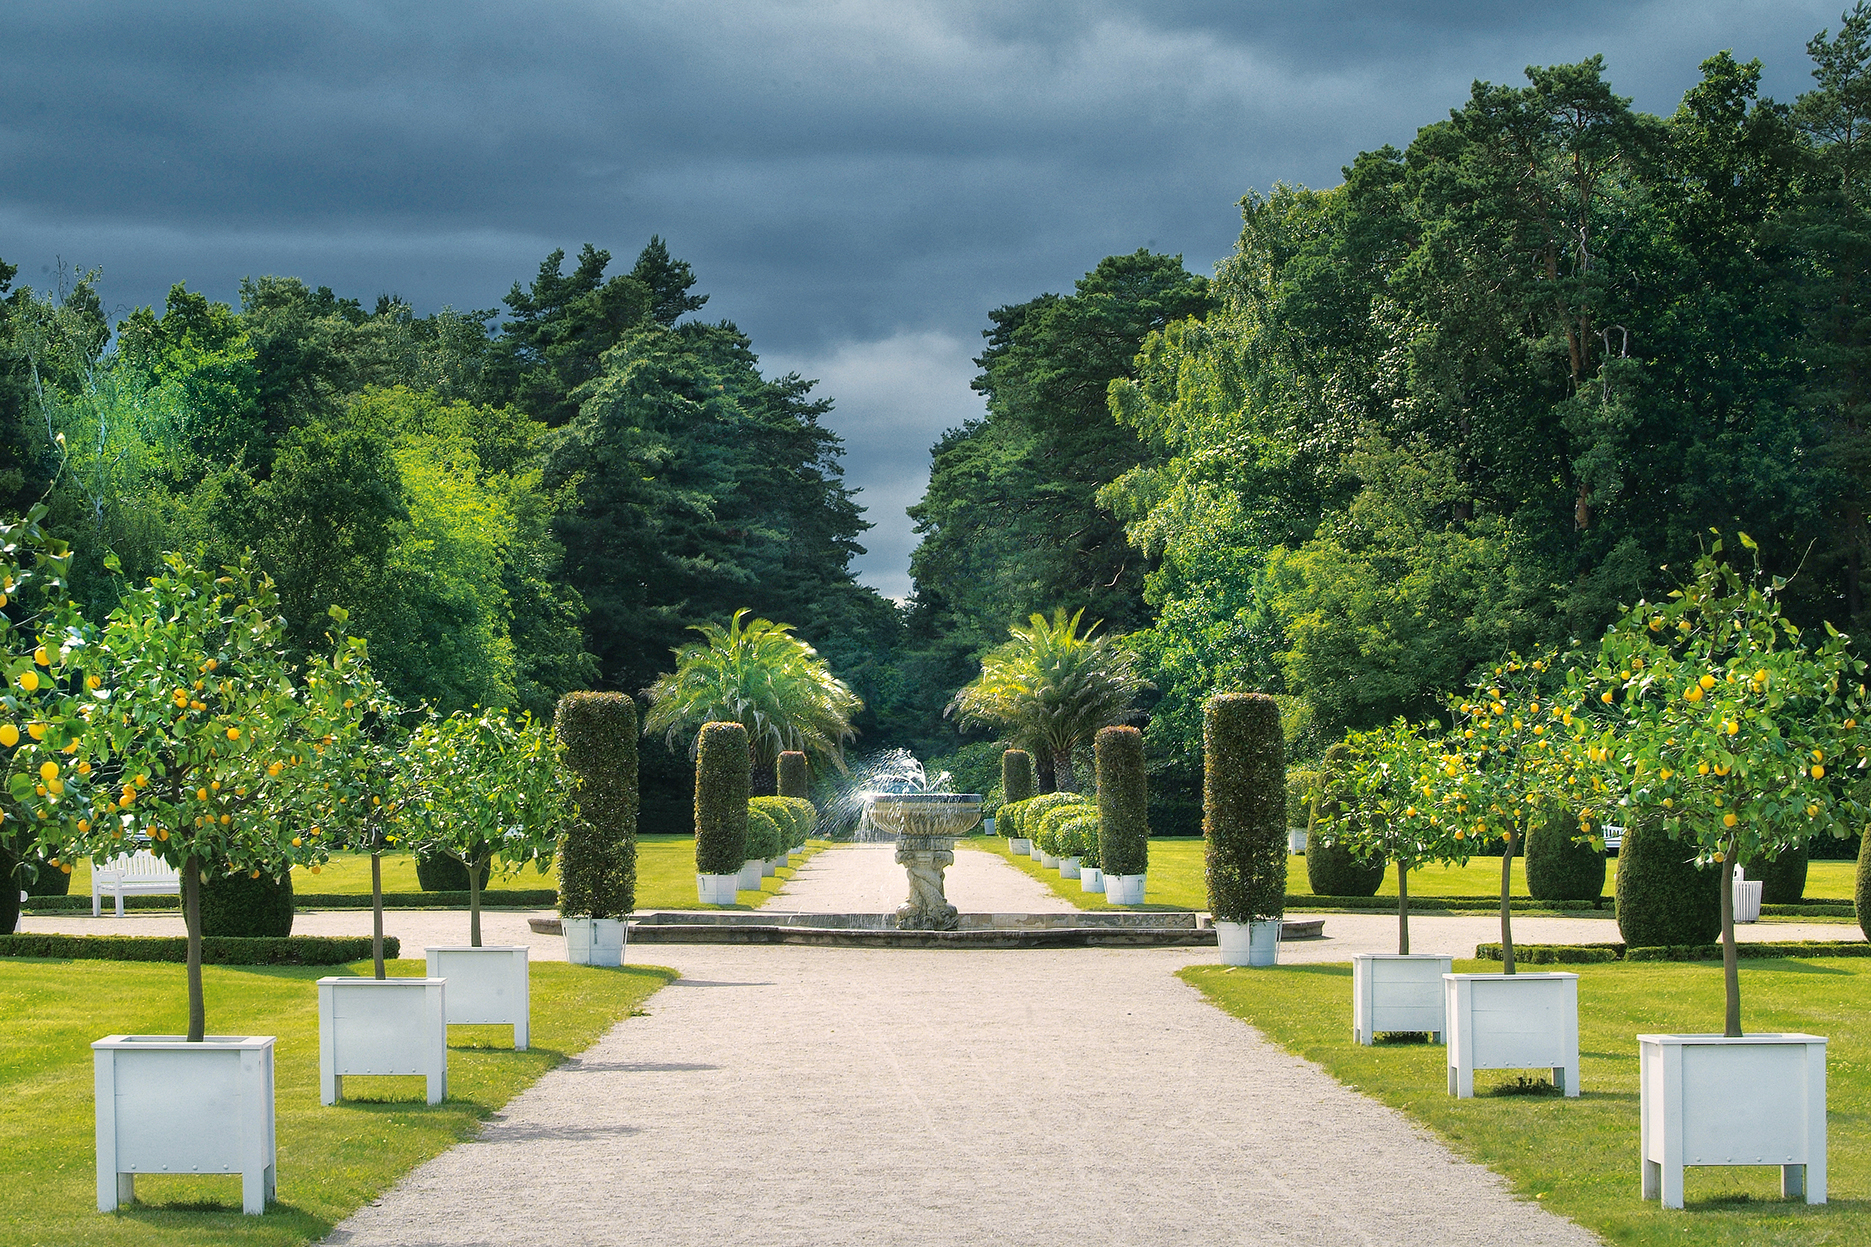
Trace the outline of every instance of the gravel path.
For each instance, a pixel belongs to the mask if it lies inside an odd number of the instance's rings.
[[[891,913],[905,901],[908,889],[905,869],[894,861],[894,844],[837,845],[806,860],[777,896],[762,909],[806,913]],[[989,853],[959,851],[944,880],[947,900],[964,913],[1070,913],[1076,908],[1041,883]]]
[[[1459,1159],[1395,1113],[1351,1091],[1205,1003],[1172,972],[1192,959],[1188,950],[911,951],[758,946],[663,946],[652,951],[685,975],[590,1050],[513,1101],[480,1138],[440,1156],[340,1227],[327,1241],[352,1247],[794,1244],[1158,1244],[1162,1243],[1580,1245],[1597,1241],[1583,1230],[1509,1194],[1495,1174]]]

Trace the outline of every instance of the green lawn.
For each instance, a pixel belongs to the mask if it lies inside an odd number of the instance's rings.
[[[110,1033],[179,1033],[185,1027],[186,999],[180,965],[7,960],[0,981],[0,1153],[14,1196],[0,1205],[0,1244],[120,1245],[299,1245],[320,1239],[343,1217],[374,1198],[414,1166],[473,1134],[481,1121],[563,1059],[585,1049],[674,975],[645,965],[610,971],[542,961],[531,966],[532,1048],[513,1052],[508,1027],[451,1027],[448,1100],[432,1108],[424,1104],[421,1078],[346,1079],[346,1095],[377,1096],[376,1102],[347,1101],[327,1109],[318,1103],[318,1020],[315,981],[331,968],[203,968],[210,1033],[275,1035],[278,1201],[263,1218],[241,1216],[239,1177],[139,1177],[138,1204],[116,1215],[97,1213],[91,1041]],[[421,975],[423,961],[390,962],[392,975]],[[351,968],[368,975],[368,962]]]
[[[1162,838],[1150,840],[1146,908],[1207,909],[1203,858],[1204,842],[1196,838]],[[1429,866],[1410,873],[1411,899],[1441,896],[1498,896],[1500,862],[1498,858],[1479,858],[1464,866]],[[980,836],[959,843],[998,854],[1033,876],[1042,879],[1057,894],[1086,909],[1112,909],[1099,894],[1082,893],[1076,880],[1061,880],[1056,870],[1048,870],[1027,858],[1015,858],[1007,852],[1005,838]],[[1810,863],[1805,898],[1851,900],[1853,895],[1855,863],[1842,861],[1817,861]],[[1288,895],[1312,896],[1303,855],[1292,855],[1288,862]],[[1521,898],[1527,897],[1523,864],[1518,858],[1512,864],[1512,895]],[[1614,895],[1617,862],[1608,860],[1605,897]],[[1378,895],[1395,896],[1398,890],[1394,870],[1388,873]]]
[[[637,907],[641,910],[676,908],[727,908],[697,905],[696,895],[693,836],[646,835],[639,838]],[[365,895],[371,892],[370,855],[358,852],[342,851],[334,853],[316,876],[301,868],[293,872],[295,892]],[[382,866],[384,892],[420,892],[412,853],[385,853]],[[530,867],[490,877],[490,889],[557,889],[558,881],[556,863],[542,874]],[[763,881],[761,890],[741,892],[735,909],[753,909],[765,904],[797,867],[790,867]],[[90,895],[90,862],[80,861],[73,866],[71,895]],[[800,863],[827,846],[829,842],[814,840],[807,845]]]
[[[1862,1023],[1871,1008],[1871,966],[1852,959],[1747,961],[1742,972],[1744,1026],[1763,1031],[1805,1031],[1829,1037],[1829,1207],[1780,1202],[1775,1167],[1693,1168],[1686,1172],[1687,1210],[1666,1212],[1639,1199],[1637,1033],[1719,1031],[1723,1006],[1719,964],[1621,964],[1566,967],[1579,973],[1582,1096],[1578,1099],[1484,1094],[1516,1077],[1508,1071],[1477,1074],[1477,1098],[1459,1102],[1446,1093],[1445,1049],[1425,1044],[1358,1046],[1351,1041],[1351,973],[1349,965],[1290,966],[1266,971],[1193,966],[1181,974],[1224,1010],[1253,1024],[1275,1042],[1319,1064],[1342,1082],[1410,1115],[1460,1152],[1503,1173],[1517,1191],[1621,1244],[1726,1247],[1763,1244],[1844,1245],[1871,1243],[1871,1035]],[[1479,962],[1456,962],[1458,971],[1499,969]]]

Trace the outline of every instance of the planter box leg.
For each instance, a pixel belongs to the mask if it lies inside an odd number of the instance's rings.
[[[321,1105],[330,1106],[343,1099],[342,1084],[343,1078],[339,1075],[330,1075],[322,1080],[321,1095]]]
[[[1662,1190],[1662,1166],[1659,1162],[1641,1161],[1641,1198],[1646,1201],[1661,1198]]]
[[[1784,1199],[1804,1198],[1806,1193],[1806,1166],[1797,1164],[1781,1165],[1781,1194]]]
[[[1473,1070],[1465,1066],[1452,1065],[1448,1066],[1449,1093],[1459,1098],[1472,1098],[1474,1094],[1473,1087]]]

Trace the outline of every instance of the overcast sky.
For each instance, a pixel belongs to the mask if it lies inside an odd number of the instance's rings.
[[[1809,84],[1805,40],[1838,22],[1843,0],[1488,3],[1272,0],[1054,3],[1036,0],[446,2],[0,0],[0,254],[32,285],[51,286],[57,265],[103,268],[105,301],[117,314],[160,300],[173,281],[233,302],[242,275],[291,274],[366,301],[397,292],[418,309],[491,307],[550,250],[596,243],[625,268],[653,232],[696,267],[710,318],[731,318],[751,335],[767,371],[819,377],[873,523],[860,576],[893,597],[906,593],[913,534],[902,510],[923,492],[930,443],[981,408],[969,385],[989,308],[1068,288],[1103,255],[1151,246],[1206,274],[1234,243],[1241,195],[1283,180],[1328,187],[1358,151],[1409,139],[1464,99],[1474,78],[1520,83],[1523,67],[1604,54],[1613,86],[1648,111],[1671,112],[1704,57],[1723,49],[1764,60],[1766,91],[1789,100]]]

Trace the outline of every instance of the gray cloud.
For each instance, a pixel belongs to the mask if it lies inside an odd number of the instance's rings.
[[[869,582],[898,594],[912,538],[900,508],[920,493],[929,443],[979,406],[966,387],[988,308],[1068,286],[1103,255],[1149,244],[1204,271],[1233,244],[1239,195],[1279,179],[1329,185],[1358,150],[1400,143],[1462,101],[1473,78],[1517,82],[1522,67],[1605,53],[1612,82],[1650,111],[1670,112],[1704,57],[1724,48],[1767,62],[1766,89],[1788,99],[1808,84],[1804,40],[1837,21],[1842,1],[1654,0],[1625,5],[1271,0],[706,2],[165,3],[154,0],[10,4],[0,45],[0,255],[44,286],[55,261],[104,267],[106,301],[120,309],[158,301],[173,280],[230,299],[243,274],[292,273],[364,299],[396,291],[420,308],[491,306],[551,248],[593,241],[626,261],[653,231],[697,266],[712,314],[736,319],[768,358],[822,379],[876,527],[862,569]]]

